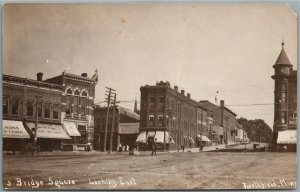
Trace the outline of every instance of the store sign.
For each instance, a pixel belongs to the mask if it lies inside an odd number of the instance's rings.
[[[13,121],[3,120],[3,122],[2,133],[4,138],[30,138],[29,134],[28,134],[23,125],[21,121]]]

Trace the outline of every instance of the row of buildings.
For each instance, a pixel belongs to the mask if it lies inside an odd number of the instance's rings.
[[[225,106],[225,101],[221,100],[219,105],[205,100],[197,101],[192,99],[190,93],[186,94],[184,90],[179,90],[177,86],[171,87],[170,82],[158,82],[154,85],[141,86],[140,110],[138,112],[136,101],[134,111],[119,106],[115,108],[114,122],[112,118],[113,108],[102,107],[95,105],[95,87],[98,81],[97,70],[91,78],[85,73],[77,75],[64,72],[60,75],[43,81],[43,73],[37,73],[37,80],[7,75],[3,75],[3,116],[2,129],[4,150],[28,150],[34,141],[36,135],[41,151],[66,150],[86,150],[88,145],[96,150],[104,150],[104,140],[108,151],[111,141],[114,151],[119,145],[132,146],[137,145],[142,149],[147,149],[151,140],[156,139],[160,149],[173,149],[183,146],[198,147],[215,143],[222,144],[227,144],[246,141],[247,135],[236,119],[237,114]],[[283,43],[281,52],[274,66],[275,74],[271,77],[275,80],[274,103],[273,147],[277,148],[277,144],[288,145],[291,150],[296,150],[297,89],[297,75],[285,52]],[[108,112],[108,122],[106,128],[107,110]]]

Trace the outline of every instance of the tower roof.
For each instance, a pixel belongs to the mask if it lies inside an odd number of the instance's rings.
[[[286,52],[285,54],[284,46],[284,42],[282,42],[282,49],[275,63],[275,65],[286,64],[292,65],[291,64],[291,63],[288,58]]]

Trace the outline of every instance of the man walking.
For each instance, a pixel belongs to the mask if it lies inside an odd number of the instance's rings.
[[[152,157],[154,153],[156,157],[157,156],[156,151],[157,147],[156,140],[158,139],[155,138],[152,142],[152,155],[151,153]]]

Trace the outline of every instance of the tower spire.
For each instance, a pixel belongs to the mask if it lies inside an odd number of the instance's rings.
[[[137,105],[137,100],[135,96],[135,98],[134,111],[135,112],[137,113],[138,112]]]

